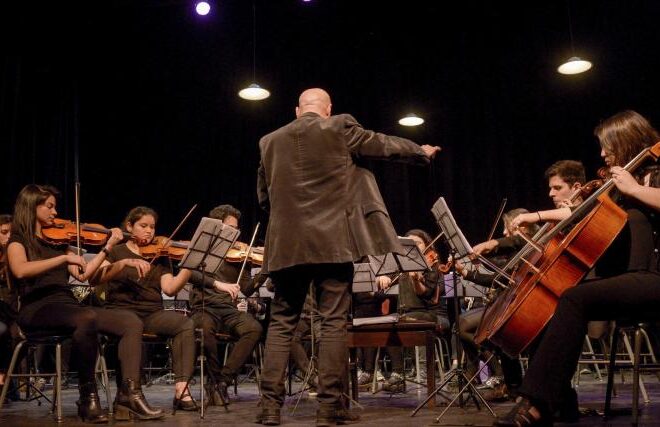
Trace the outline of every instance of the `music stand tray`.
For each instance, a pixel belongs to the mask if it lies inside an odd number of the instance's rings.
[[[399,242],[404,249],[402,253],[389,253],[385,255],[381,255],[377,256],[369,255],[369,260],[374,276],[387,275],[399,272],[406,272],[423,271],[427,270],[429,266],[425,258],[420,251],[413,239],[406,237],[398,237]]]

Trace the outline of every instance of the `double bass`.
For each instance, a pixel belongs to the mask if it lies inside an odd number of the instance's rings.
[[[609,178],[605,183],[573,211],[569,217],[556,224],[552,229],[526,245],[516,257],[519,261],[509,283],[499,296],[487,306],[481,323],[475,335],[475,343],[480,344],[487,340],[500,347],[508,355],[514,357],[520,354],[538,335],[553,316],[560,296],[567,289],[577,285],[592,268],[622,230],[627,222],[627,213],[608,197],[615,184]],[[660,141],[640,153],[623,168],[632,173],[645,161],[649,159],[656,161],[660,155]]]

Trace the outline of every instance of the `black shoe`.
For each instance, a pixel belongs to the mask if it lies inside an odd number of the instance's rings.
[[[190,394],[186,392],[178,398],[175,397],[173,400],[173,410],[196,411],[198,407],[194,400],[190,399],[191,400],[181,400],[184,398],[190,396]]]
[[[579,409],[577,393],[574,389],[570,388],[564,393],[562,393],[563,397],[561,404],[558,407],[554,417],[555,421],[567,423],[573,423],[578,422],[581,414]]]
[[[108,414],[101,406],[95,381],[79,385],[80,399],[76,402],[78,406],[78,415],[82,420],[83,422],[96,423],[108,423],[109,421]]]
[[[352,413],[347,410],[348,409],[342,408],[337,409],[320,406],[317,412],[316,427],[327,427],[335,425],[343,425],[360,421],[360,416]]]
[[[114,416],[116,420],[143,419],[157,419],[165,416],[161,408],[152,408],[146,400],[142,392],[140,385],[132,379],[125,379],[122,383],[118,391],[114,404]]]
[[[258,424],[273,426],[274,425],[280,425],[281,421],[280,408],[262,408],[261,411],[257,415],[255,422]]]
[[[521,398],[511,410],[508,414],[503,417],[499,417],[494,421],[493,426],[498,427],[551,427],[553,423],[551,418],[544,415],[538,408],[541,418],[538,419],[534,417],[530,411],[534,406],[527,398]]]
[[[215,388],[220,398],[221,402],[220,404],[225,405],[223,406],[229,405],[230,401],[230,398],[228,392],[228,384],[225,380],[221,380],[216,383],[216,384]]]

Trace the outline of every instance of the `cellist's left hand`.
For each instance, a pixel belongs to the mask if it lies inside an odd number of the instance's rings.
[[[641,186],[630,173],[619,166],[615,166],[610,169],[613,182],[617,188],[622,194],[627,195],[631,195]]]

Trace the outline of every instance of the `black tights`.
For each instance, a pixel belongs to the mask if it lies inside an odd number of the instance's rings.
[[[141,360],[141,346],[143,325],[141,321],[134,313],[123,310],[109,310],[102,308],[81,306],[73,302],[58,302],[49,303],[38,302],[38,307],[31,309],[30,305],[24,307],[19,316],[19,324],[26,333],[51,331],[55,333],[70,333],[72,337],[72,355],[78,359],[80,383],[82,384],[94,381],[95,364],[98,353],[98,333],[105,333],[119,337],[119,359],[121,363],[124,378],[130,378],[138,380]]]

